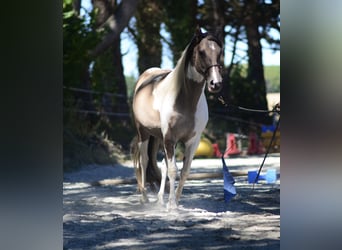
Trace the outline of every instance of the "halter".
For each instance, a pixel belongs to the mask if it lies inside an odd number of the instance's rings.
[[[208,67],[207,68],[204,72],[204,76],[207,77],[207,74],[210,68],[215,67],[219,67],[220,70],[222,67],[222,65],[218,64],[214,64],[212,65],[211,65]]]

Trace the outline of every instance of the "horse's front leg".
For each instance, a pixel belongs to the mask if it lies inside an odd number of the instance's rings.
[[[165,186],[166,182],[167,168],[165,160],[163,160],[161,167],[161,178],[162,176],[161,182],[160,189],[158,193],[158,203],[160,204],[164,204],[163,195],[164,197]]]
[[[170,186],[169,199],[167,207],[169,211],[170,210],[177,209],[177,206],[175,194],[175,182],[177,174],[177,168],[175,154],[175,142],[167,138],[164,142],[167,164],[167,172],[169,180]]]
[[[186,143],[185,144],[185,152],[183,162],[183,167],[181,171],[181,174],[178,186],[176,192],[176,200],[177,204],[178,204],[180,197],[182,193],[185,182],[187,179],[190,171],[191,165],[193,158],[195,152],[198,146],[200,139],[200,137],[198,137],[191,141],[189,141]]]

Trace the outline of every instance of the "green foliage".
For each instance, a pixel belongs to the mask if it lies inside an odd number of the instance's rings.
[[[162,0],[165,11],[165,16],[164,23],[166,24],[166,28],[170,33],[172,40],[170,44],[170,47],[173,53],[173,60],[175,65],[182,52],[193,36],[196,27],[197,1],[192,0],[188,0],[174,1]]]
[[[63,132],[64,170],[71,170],[86,164],[113,164],[125,154],[121,151],[121,147],[108,138],[108,131],[117,131],[116,136],[118,141],[129,141],[132,134],[132,126],[121,126],[121,122],[111,123],[106,116],[99,116],[95,114],[90,114],[86,115],[77,111],[85,107],[80,105],[80,99],[77,92],[76,93],[66,89],[64,92],[64,110],[63,121],[64,125]],[[104,53],[99,58],[91,58],[88,52],[96,46],[101,40],[104,34],[105,30],[98,31],[95,27],[96,11],[92,11],[84,16],[78,16],[73,9],[72,0],[63,0],[63,85],[67,87],[73,87],[84,88],[83,83],[83,74],[89,70],[93,72],[90,81],[92,85],[90,90],[103,92],[105,90],[109,92],[115,93],[116,89],[104,89],[104,86],[112,86],[103,82],[104,80],[111,81],[110,67],[114,65],[110,62],[109,51]],[[91,103],[97,110],[101,110],[101,95],[94,94]],[[91,65],[96,65],[92,70]]]
[[[235,65],[232,70],[232,72],[230,80],[230,88],[232,100],[233,104],[236,105],[248,107],[248,106],[251,107],[250,104],[253,104],[253,89],[251,84],[247,79],[247,67],[243,65]]]
[[[88,13],[88,16],[78,16],[76,12],[73,9],[72,0],[64,0],[63,3],[63,84],[66,86],[80,87],[80,76],[83,70],[88,68],[91,60],[87,52],[92,49],[100,40],[101,34],[94,32],[95,18],[95,12]]]
[[[267,91],[268,93],[275,92],[280,92],[280,66],[264,66],[265,75],[266,81],[266,85]]]
[[[134,76],[126,76],[127,93],[127,94],[129,98],[132,98],[133,96],[135,84],[137,80]]]
[[[231,77],[230,82],[230,93],[233,106],[234,105],[249,108],[259,109],[259,107],[255,106],[258,103],[262,103],[262,98],[266,98],[266,96],[261,95],[257,88],[260,87],[259,86],[250,81],[245,75],[246,67],[239,65],[235,65],[233,68]],[[270,117],[266,114],[257,113],[253,112],[236,112],[236,117],[244,120],[247,122],[255,122],[259,123],[268,124],[271,122]]]
[[[112,50],[108,50],[103,53],[94,60],[91,77],[92,77],[92,89],[96,91],[104,91],[112,93],[116,93],[117,91],[115,83],[115,77],[113,73],[113,67],[115,67],[112,62],[113,58],[112,54]]]
[[[161,6],[160,0],[155,1],[145,0],[141,0],[138,7],[135,17],[136,18],[135,27],[134,37],[137,44],[138,50],[138,68],[140,73],[141,73],[148,68],[153,67],[160,66],[161,62],[162,52],[162,45],[161,41],[160,28],[162,20],[164,16],[162,11]]]
[[[280,92],[280,66],[278,65],[273,65],[271,66],[264,66],[264,74],[265,76],[267,93],[278,92]],[[235,83],[240,81],[240,78],[246,78],[247,76],[247,69],[248,65],[247,64],[243,64],[238,66],[233,70],[236,72],[232,73],[235,75],[232,78]],[[235,87],[238,87],[240,85],[235,84]]]

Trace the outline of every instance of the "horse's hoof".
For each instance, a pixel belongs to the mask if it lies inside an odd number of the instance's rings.
[[[157,204],[162,205],[164,205],[164,200],[159,198],[157,200]]]
[[[147,196],[143,196],[140,198],[140,202],[144,204],[145,203],[149,203],[149,200]]]
[[[157,203],[161,205],[164,205],[164,201],[163,196],[162,194],[158,194],[157,199]]]
[[[178,207],[176,203],[174,202],[169,202],[167,205],[167,211],[170,211],[168,212],[173,211],[177,211],[178,209]]]

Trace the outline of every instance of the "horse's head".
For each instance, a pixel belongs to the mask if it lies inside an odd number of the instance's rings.
[[[210,34],[206,33],[202,33],[200,29],[198,28],[194,37],[193,42],[194,46],[192,56],[190,60],[192,65],[196,70],[199,73],[203,76],[207,84],[208,91],[214,93],[219,92],[222,88],[222,81],[221,70],[222,66],[220,63],[220,59],[222,52],[222,46],[220,41],[214,36]]]

